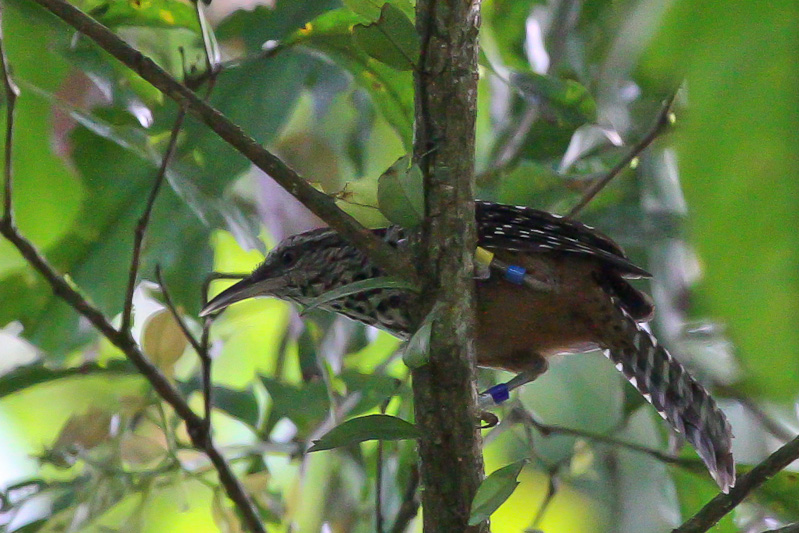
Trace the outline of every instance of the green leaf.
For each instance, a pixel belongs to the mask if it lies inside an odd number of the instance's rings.
[[[546,209],[564,199],[564,177],[559,174],[550,166],[545,165],[529,160],[522,160],[516,166],[501,173],[498,179],[497,192],[498,201],[515,205],[524,205],[537,206]]]
[[[378,178],[378,201],[381,211],[391,222],[407,228],[413,228],[419,225],[423,219],[424,213],[424,189],[422,173],[418,166],[411,163],[411,156],[407,155],[400,158]]]
[[[343,0],[344,5],[357,14],[371,21],[375,21],[380,17],[382,5],[385,3],[385,0]]]
[[[701,466],[699,465],[696,473],[679,468],[670,469],[671,475],[676,487],[679,500],[681,515],[685,519],[694,515],[709,501],[719,493],[718,487],[706,473],[701,471]],[[735,526],[733,513],[729,513],[722,518],[713,528],[714,533],[737,533],[741,530]]]
[[[276,422],[281,418],[285,417],[291,420],[298,428],[299,434],[303,436],[328,415],[329,405],[329,397],[323,381],[316,381],[299,386],[288,384],[272,378],[261,376],[261,380],[268,392],[272,402],[269,417],[271,422]],[[270,429],[270,422],[265,426]]]
[[[518,485],[517,477],[528,460],[524,459],[498,469],[492,473],[482,482],[475,495],[469,520],[469,525],[476,525],[488,519],[511,495]]]
[[[678,116],[679,133],[678,144],[681,175],[690,214],[690,236],[699,253],[703,276],[697,296],[692,298],[701,313],[724,321],[743,365],[745,391],[777,401],[794,401],[799,385],[799,330],[796,326],[799,313],[799,159],[796,155],[799,127],[799,69],[796,62],[796,44],[799,40],[799,5],[790,1],[777,7],[756,2],[747,10],[729,9],[718,2],[675,2],[663,31],[649,55],[649,68],[657,74],[680,77],[685,73],[690,91],[690,107]]]
[[[496,43],[497,50],[502,60],[507,66],[519,70],[529,70],[530,66],[525,49],[525,42],[527,35],[527,22],[533,8],[538,4],[546,4],[543,0],[524,1],[512,0],[496,0],[484,5],[482,13],[484,20],[482,32],[487,30]]]
[[[344,5],[357,14],[367,19],[371,22],[377,21],[381,14],[381,7],[389,2],[398,8],[412,21],[415,16],[415,10],[413,4],[408,0],[390,0],[386,3],[386,0],[343,0]]]
[[[145,26],[167,28],[185,28],[199,34],[200,28],[195,10],[190,4],[177,0],[149,0],[145,2],[136,2],[113,0],[102,3],[90,11],[90,15],[109,27],[124,26]]]
[[[328,12],[316,18],[304,28],[291,35],[283,44],[287,47],[301,45],[307,46],[325,54],[354,76],[356,83],[369,93],[374,103],[389,124],[394,128],[408,151],[412,145],[413,105],[413,81],[411,72],[397,70],[368,56],[352,42],[351,28],[363,20],[360,16],[346,9],[340,9]]]
[[[413,24],[400,9],[389,3],[385,3],[382,8],[380,18],[375,22],[367,25],[359,24],[352,29],[354,42],[370,56],[399,70],[413,70],[418,61],[420,48],[419,37]]]
[[[753,493],[753,498],[758,502],[777,514],[784,521],[799,521],[799,473],[788,471],[781,471],[774,476],[762,487],[757,491]],[[740,469],[739,475],[750,469]]]
[[[44,250],[56,243],[67,233],[72,222],[80,217],[80,204],[83,198],[82,184],[63,159],[49,149],[50,143],[42,141],[51,138],[54,127],[52,111],[26,88],[31,85],[54,92],[62,88],[70,69],[54,50],[67,45],[69,38],[67,27],[63,24],[48,26],[44,22],[54,18],[34,3],[14,1],[4,5],[2,20],[3,35],[14,37],[3,40],[9,62],[13,67],[13,75],[22,92],[16,104],[16,126],[14,136],[14,208],[18,225],[22,233]],[[0,280],[10,272],[23,266],[25,262],[8,241],[0,237]],[[7,308],[20,301],[18,293],[12,300],[3,299],[0,308],[0,324],[4,325],[15,319],[15,314]],[[0,162],[6,158],[0,152]],[[3,107],[5,112],[5,96],[3,96]]]
[[[302,28],[310,21],[326,12],[341,5],[337,0],[316,0],[312,2],[305,2],[294,0],[277,0],[269,7],[260,4],[253,9],[238,9],[222,21],[216,31],[217,38],[221,40],[235,40],[243,43],[248,54],[256,54],[262,51],[264,43],[268,41],[285,39],[293,32]]]
[[[214,406],[225,412],[231,416],[245,423],[254,428],[257,427],[260,417],[260,413],[257,400],[251,387],[246,390],[237,390],[221,386],[213,386],[213,392]]]
[[[318,297],[310,301],[304,309],[302,314],[306,314],[314,309],[331,302],[351,295],[377,289],[400,289],[413,290],[414,286],[405,281],[388,277],[378,277],[354,282],[330,291],[324,293]]]
[[[439,302],[434,307],[425,317],[417,330],[409,340],[403,352],[402,358],[404,363],[408,368],[413,369],[423,366],[429,361],[429,348],[433,322],[437,319],[443,304]]]
[[[513,73],[510,78],[510,83],[523,93],[525,98],[534,98],[543,104],[559,118],[568,123],[576,126],[595,121],[597,117],[597,108],[596,103],[587,88],[573,80],[529,72],[525,73]]]
[[[109,375],[137,375],[135,368],[126,360],[112,360],[105,364],[91,363],[85,363],[76,367],[50,368],[42,362],[38,362],[16,368],[0,377],[0,399],[12,394],[26,390],[37,385],[54,382],[62,379],[86,376]]]
[[[381,414],[375,414],[351,419],[334,428],[320,439],[315,441],[307,452],[312,452],[331,449],[370,440],[393,440],[414,439],[420,437],[420,432],[413,424],[393,416]]]
[[[156,171],[155,165],[144,165],[139,157],[105,139],[96,136],[80,127],[72,133],[73,163],[81,175],[86,197],[79,218],[64,239],[48,250],[48,256],[58,270],[69,273],[72,279],[101,310],[110,317],[121,310],[131,251],[130,245],[135,224],[141,214]],[[207,242],[209,229],[198,222],[196,217],[181,199],[168,189],[164,189],[156,204],[148,231],[149,245],[142,256],[142,276],[151,276],[156,262],[163,263],[165,277],[174,298],[191,310],[198,309],[197,287],[201,286],[205,275],[211,268],[211,257]],[[32,279],[21,273],[4,278],[0,284],[0,299],[6,303],[0,310],[0,323],[5,318],[20,319],[25,327],[25,336],[52,356],[62,355],[96,336],[94,329],[80,327],[77,313],[53,294],[49,286],[39,276]]]
[[[396,378],[389,376],[376,373],[370,374],[364,374],[351,370],[344,370],[338,377],[345,383],[349,394],[356,393],[360,393],[360,399],[350,414],[357,415],[371,410],[378,406],[387,399],[399,393],[402,386],[402,382]]]

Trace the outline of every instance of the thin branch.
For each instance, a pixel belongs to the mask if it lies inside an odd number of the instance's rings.
[[[770,530],[763,533],[799,533],[799,523],[795,523],[784,527],[778,528],[780,529]]]
[[[193,445],[204,452],[213,464],[228,496],[235,504],[250,529],[258,533],[265,532],[255,507],[223,457],[214,445],[204,420],[196,415],[175,387],[145,355],[127,330],[116,330],[108,319],[81,294],[76,287],[59,274],[36,247],[17,230],[13,217],[13,188],[11,166],[6,164],[4,184],[6,210],[0,223],[0,233],[13,244],[28,263],[46,279],[55,294],[85,318],[105,337],[125,354],[128,359],[149,382],[158,395],[173,408],[175,412],[184,422]],[[6,86],[13,87],[4,53],[2,40],[0,40],[0,54]],[[5,144],[5,161],[10,161],[13,151],[13,145],[7,136]],[[9,113],[8,135],[13,131],[13,113]]]
[[[750,471],[737,479],[735,486],[731,488],[728,494],[721,493],[705,505],[701,510],[675,530],[674,533],[699,533],[707,531],[755,490],[765,483],[770,477],[776,474],[799,458],[799,437],[796,437],[773,453]]]
[[[204,421],[210,433],[211,410],[213,404],[212,399],[211,374],[211,358],[207,350],[207,334],[205,324],[203,328],[203,337],[201,341],[198,341],[191,332],[182,317],[174,303],[162,276],[161,270],[159,265],[157,265],[155,271],[156,280],[162,292],[166,306],[177,323],[183,334],[197,354],[200,359],[202,371],[202,387],[204,402]]]
[[[605,176],[593,183],[585,193],[581,199],[571,210],[565,217],[570,218],[575,216],[613,179],[623,170],[651,144],[671,123],[670,116],[673,103],[676,97],[676,91],[666,99],[653,125],[644,137],[636,144],[631,149]]]
[[[719,393],[736,400],[770,433],[779,440],[786,442],[794,438],[796,434],[768,414],[753,400],[745,396],[735,389],[731,387],[725,387],[719,386],[717,389]]]
[[[121,326],[121,331],[129,331],[132,323],[132,317],[133,297],[139,270],[143,243],[150,220],[154,204],[166,175],[168,165],[176,150],[178,137],[186,116],[185,108],[180,108],[171,132],[168,144],[157,173],[144,210],[134,230],[134,241],[125,299],[123,307]]]
[[[259,52],[224,61],[219,62],[213,74],[217,75],[223,72],[242,67],[251,63],[261,60],[272,58],[289,47],[281,43],[272,46],[264,47]],[[194,89],[198,87],[207,80],[213,76],[209,70],[187,78],[185,82],[188,87]]]
[[[382,505],[382,496],[384,449],[384,442],[381,438],[377,444],[376,470],[375,483],[375,501],[376,533],[384,533],[384,521]],[[389,403],[391,400],[391,396],[381,403],[380,410],[381,414],[385,414]]]
[[[19,95],[19,89],[12,79],[3,43],[2,27],[0,30],[0,67],[2,74],[6,104],[6,134],[4,150],[5,155],[4,168],[4,207],[2,219],[3,225],[13,225],[12,186],[12,163],[14,119],[16,100]]]
[[[158,395],[172,407],[185,424],[194,445],[205,453],[216,467],[220,480],[228,496],[236,505],[252,531],[259,532],[265,531],[260,523],[260,519],[248,496],[221,455],[214,446],[207,431],[204,420],[196,415],[169,380],[149,361],[129,334],[116,330],[100,311],[90,304],[65,278],[58,274],[38,250],[26,238],[22,236],[11,222],[5,219],[0,226],[0,233],[10,241],[31,266],[39,272],[51,286],[54,293],[84,317],[105,337],[115,346],[119,348],[149,382]]]
[[[544,500],[537,511],[535,516],[531,524],[531,529],[537,529],[558,490],[558,485],[557,474],[554,472],[550,472],[548,486],[548,490]]]
[[[178,311],[163,280],[160,265],[156,265],[155,272],[156,281],[160,288],[166,305],[179,326],[184,336],[191,345],[194,350],[201,356],[202,347],[200,343],[189,330],[182,317]]]
[[[278,158],[245,133],[217,110],[206,103],[187,87],[176,80],[150,59],[131,47],[107,28],[64,0],[34,0],[40,5],[94,41],[102,48],[137,73],[165,95],[184,107],[257,167],[269,175],[297,199],[390,274],[405,280],[416,281],[416,272],[407,256],[396,251],[337,207],[326,194],[316,189]]]
[[[636,444],[620,440],[604,434],[583,430],[570,428],[554,425],[545,424],[537,420],[528,412],[524,409],[513,409],[512,416],[516,417],[523,422],[533,426],[544,436],[557,435],[566,435],[578,437],[646,454],[651,456],[656,459],[669,464],[684,466],[689,468],[693,467],[696,462],[690,459],[677,457],[659,450]]]
[[[420,504],[417,492],[420,479],[418,468],[416,465],[412,465],[410,475],[403,499],[393,525],[391,529],[391,533],[404,533],[408,525],[417,515]]]

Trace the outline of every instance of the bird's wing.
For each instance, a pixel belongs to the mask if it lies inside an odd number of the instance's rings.
[[[647,271],[631,263],[622,249],[613,241],[590,226],[546,212],[526,207],[505,205],[481,201],[476,201],[476,211],[478,244],[483,247],[525,252],[548,253],[565,253],[580,254],[594,257],[611,267],[624,277],[652,277]]]

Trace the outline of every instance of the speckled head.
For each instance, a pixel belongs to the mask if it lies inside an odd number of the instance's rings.
[[[285,239],[269,253],[262,264],[254,270],[252,274],[233,285],[212,299],[201,311],[200,316],[205,316],[220,311],[234,303],[256,296],[269,296],[304,303],[341,284],[343,272],[356,269],[364,260],[364,256],[356,249],[348,244],[334,231],[326,228],[314,230]]]

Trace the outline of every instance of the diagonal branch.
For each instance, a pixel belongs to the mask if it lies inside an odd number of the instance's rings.
[[[674,533],[699,533],[707,531],[712,527],[723,517],[744,500],[744,498],[762,485],[772,476],[776,474],[799,458],[799,437],[796,437],[773,453],[750,471],[737,479],[735,486],[731,488],[728,494],[721,493],[705,505],[701,510],[675,530]]]
[[[670,115],[672,106],[676,97],[676,91],[666,99],[651,128],[610,171],[590,186],[581,199],[569,212],[565,217],[572,218],[578,214],[602,189],[620,173],[654,141],[671,123]]]
[[[5,47],[2,45],[3,41],[2,28],[0,28],[0,67],[6,102],[6,121],[4,173],[4,206],[2,218],[2,225],[9,224],[13,221],[12,190],[12,182],[10,178],[12,174],[13,131],[15,108],[16,100],[19,94],[19,89],[14,82],[11,76],[5,52]]]
[[[164,180],[168,165],[176,150],[178,135],[182,128],[186,114],[185,108],[180,108],[171,132],[168,144],[147,201],[145,209],[140,218],[134,231],[134,242],[126,292],[122,315],[121,331],[127,331],[131,328],[132,318],[133,296],[139,269],[143,243],[150,220],[154,204]]]
[[[193,411],[177,389],[144,354],[133,338],[129,330],[117,330],[105,316],[82,295],[77,288],[56,271],[39,250],[18,231],[13,214],[13,175],[11,162],[13,154],[14,107],[17,90],[10,76],[2,39],[0,39],[0,64],[7,96],[8,122],[6,126],[4,182],[4,212],[0,224],[0,234],[15,246],[24,259],[49,283],[54,293],[89,321],[102,335],[123,352],[128,359],[149,382],[158,395],[173,408],[176,414],[185,424],[193,445],[204,452],[213,465],[228,496],[235,504],[251,531],[258,533],[265,532],[256,508],[241,484],[233,473],[228,463],[213,443],[210,431],[204,420]]]
[[[91,39],[107,52],[133,70],[157,89],[204,123],[224,140],[261,170],[268,174],[280,185],[349,241],[365,253],[376,263],[392,275],[415,282],[416,275],[408,257],[398,253],[348,215],[339,209],[327,195],[316,189],[278,158],[245,133],[220,112],[206,103],[192,91],[171,76],[148,57],[131,47],[102,24],[64,0],[34,0],[40,5]]]

